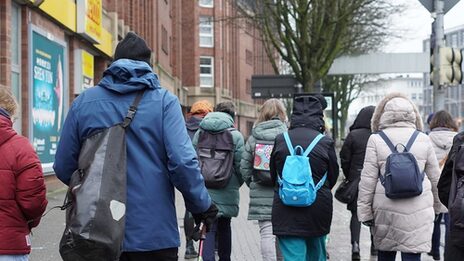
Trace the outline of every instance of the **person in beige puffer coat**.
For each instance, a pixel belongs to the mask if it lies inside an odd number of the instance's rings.
[[[378,257],[379,261],[395,260],[396,251],[402,251],[402,260],[420,260],[420,253],[430,252],[433,224],[435,213],[439,213],[440,205],[437,188],[440,171],[433,147],[427,135],[420,133],[416,139],[410,150],[416,159],[420,170],[425,172],[423,183],[423,191],[420,196],[404,199],[390,199],[386,197],[385,190],[380,181],[379,174],[385,175],[385,165],[387,157],[391,154],[389,147],[379,135],[374,133],[383,130],[393,144],[406,144],[415,130],[422,131],[423,125],[416,106],[405,96],[399,93],[392,93],[384,98],[377,106],[372,119],[371,125],[373,133],[370,137],[367,146],[365,159],[359,186],[358,205],[358,217],[361,222],[372,227],[375,248],[379,250]]]

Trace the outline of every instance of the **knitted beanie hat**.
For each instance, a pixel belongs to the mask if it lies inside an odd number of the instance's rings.
[[[124,39],[119,42],[115,50],[114,57],[114,61],[121,59],[129,59],[134,60],[143,61],[151,65],[150,60],[151,62],[151,50],[148,46],[144,39],[139,36],[133,32],[128,32]]]
[[[205,100],[201,100],[196,102],[192,105],[190,112],[192,115],[197,114],[203,114],[208,113],[213,111],[213,107],[211,103],[209,101]]]

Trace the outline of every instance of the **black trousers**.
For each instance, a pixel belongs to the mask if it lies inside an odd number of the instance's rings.
[[[123,252],[119,260],[120,261],[177,261],[178,259],[178,248],[167,248],[169,249],[164,249],[160,250],[143,252]]]

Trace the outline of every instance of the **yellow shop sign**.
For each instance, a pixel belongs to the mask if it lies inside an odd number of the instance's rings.
[[[102,36],[102,19],[103,21],[102,12],[102,0],[77,0],[77,33],[81,34],[85,38],[95,44],[100,44]]]

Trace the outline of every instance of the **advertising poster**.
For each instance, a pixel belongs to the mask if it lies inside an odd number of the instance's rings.
[[[93,55],[83,50],[82,51],[81,57],[82,61],[82,86],[83,90],[94,86],[94,59]]]
[[[32,77],[30,95],[31,93],[31,141],[43,165],[44,169],[51,167],[54,161],[59,135],[64,119],[64,81],[65,47],[57,42],[51,40],[35,31],[32,31],[32,53],[31,60],[32,66],[31,75]]]

